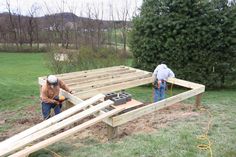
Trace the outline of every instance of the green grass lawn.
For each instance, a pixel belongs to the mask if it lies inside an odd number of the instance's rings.
[[[208,157],[210,156],[208,151],[198,150],[197,145],[202,143],[195,138],[199,135],[204,134],[208,120],[208,113],[199,110],[195,112],[202,113],[197,117],[192,117],[188,119],[176,121],[169,126],[151,133],[143,133],[129,136],[111,141],[104,144],[92,138],[85,139],[84,141],[78,140],[74,141],[73,145],[67,143],[66,140],[49,147],[49,149],[56,152],[62,156],[79,157],[121,157],[160,157]],[[236,103],[235,90],[220,90],[218,91],[209,91],[204,94],[203,99],[203,105],[211,112],[213,121],[209,133],[209,137],[212,143],[213,157],[236,157],[236,121],[235,117],[236,113]],[[131,93],[137,96],[142,92],[148,94],[142,98],[145,100],[149,100],[150,88],[144,87],[129,90]],[[31,155],[31,157],[35,157],[40,155],[51,156],[49,151],[45,150],[41,150]],[[184,102],[188,103],[193,103],[193,99],[188,100]],[[83,145],[79,147],[75,147],[77,142]]]
[[[196,136],[204,133],[208,119],[207,113],[200,111],[194,111],[200,113],[200,116],[175,121],[169,125],[154,132],[150,133],[145,133],[136,134],[113,140],[109,142],[103,143],[92,138],[81,140],[75,140],[73,145],[67,143],[67,140],[59,142],[49,147],[48,148],[62,156],[75,157],[122,157],[176,157],[208,157],[209,155],[207,151],[199,151],[196,146],[200,143],[196,140]],[[8,111],[15,112],[19,115],[24,112],[23,108],[39,102],[39,91],[37,82],[37,78],[40,76],[49,74],[50,72],[45,65],[44,61],[43,54],[32,54],[0,53],[0,114]],[[213,116],[213,120],[211,128],[209,132],[209,137],[212,142],[213,156],[216,157],[236,157],[236,94],[235,89],[221,89],[223,90],[207,91],[203,97],[203,105],[209,109]],[[150,102],[152,98],[151,96],[152,92],[151,88],[147,86],[134,88],[129,90],[134,96],[137,99],[143,101]],[[54,156],[47,150],[41,150],[30,155],[32,156],[49,157]],[[9,129],[12,129],[10,124],[6,123],[4,125],[0,125],[0,132],[3,132]],[[186,104],[194,104],[194,98],[185,101]],[[75,147],[76,143],[82,143],[81,147]],[[175,88],[174,93],[182,92],[182,90],[176,90]],[[17,121],[17,116],[13,118]]]
[[[49,71],[44,64],[43,54],[36,53],[38,54],[30,53],[31,54],[23,53],[0,53],[0,90],[0,111],[12,110],[16,110],[25,106],[31,104],[39,99],[39,94],[38,77],[44,75],[49,74]]]

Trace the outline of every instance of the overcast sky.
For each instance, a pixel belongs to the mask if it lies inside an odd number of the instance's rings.
[[[29,10],[33,7],[32,6],[39,8],[38,11],[37,16],[42,16],[46,14],[48,14],[62,12],[64,5],[64,12],[71,12],[71,10],[79,16],[88,17],[89,7],[90,9],[92,14],[92,18],[95,18],[96,11],[100,19],[102,18],[107,20],[111,19],[111,14],[113,13],[114,18],[117,20],[122,19],[122,13],[127,7],[129,14],[129,18],[136,12],[138,7],[139,9],[142,3],[142,0],[0,0],[0,12],[5,12],[7,11],[6,6],[6,1],[8,1],[9,2],[11,6],[11,10],[16,13],[21,11],[21,14],[25,15],[29,14]],[[110,9],[112,5],[113,9]]]

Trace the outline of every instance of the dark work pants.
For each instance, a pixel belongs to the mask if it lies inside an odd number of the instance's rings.
[[[42,111],[43,117],[45,120],[50,118],[51,109],[53,109],[55,114],[56,115],[60,113],[61,111],[62,104],[57,105],[52,103],[48,103],[42,102]]]

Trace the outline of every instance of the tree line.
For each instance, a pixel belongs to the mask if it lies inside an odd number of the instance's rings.
[[[235,1],[219,0],[145,0],[142,6],[140,15],[134,18],[133,23],[133,27],[130,39],[130,47],[135,59],[136,67],[147,70],[153,71],[158,64],[164,61],[175,71],[177,77],[191,81],[202,83],[210,87],[222,87],[222,86],[235,84],[236,70],[236,8]]]
[[[125,53],[127,49],[127,33],[132,24],[129,20],[136,12],[129,12],[129,6],[125,5],[121,10],[116,12],[116,20],[114,17],[114,6],[110,5],[109,7],[111,11],[109,17],[110,20],[103,20],[104,15],[104,11],[93,6],[87,6],[87,18],[75,15],[77,8],[67,6],[63,1],[62,5],[58,6],[58,13],[52,13],[47,5],[45,5],[48,14],[39,18],[38,16],[42,6],[32,5],[28,12],[27,16],[21,14],[20,8],[14,9],[14,12],[8,0],[6,0],[6,4],[7,12],[0,14],[0,49],[5,50],[14,48],[18,51],[20,51],[27,47],[31,50],[41,50],[46,47],[46,48],[58,45],[64,48],[69,48],[78,49],[82,46],[88,46],[94,49],[100,48],[104,46],[116,48],[114,50],[122,49]],[[65,7],[69,7],[69,12],[65,12]]]

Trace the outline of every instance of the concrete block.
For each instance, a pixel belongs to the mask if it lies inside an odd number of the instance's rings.
[[[113,93],[108,93],[106,94],[104,99],[106,100],[111,99],[114,97],[117,97],[117,93],[111,92]]]
[[[131,101],[132,97],[132,95],[128,93],[124,92],[119,94],[121,95],[120,96],[126,97],[126,101]]]
[[[114,97],[110,100],[114,101],[114,105],[118,106],[117,105],[125,104],[127,101],[126,102],[126,97],[122,96],[118,96],[120,97]]]

